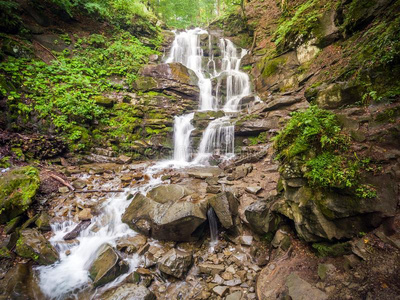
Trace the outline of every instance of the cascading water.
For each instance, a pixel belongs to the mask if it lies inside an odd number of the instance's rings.
[[[245,73],[240,71],[240,66],[242,58],[248,53],[243,48],[238,56],[238,50],[230,40],[220,38],[218,46],[220,51],[220,57],[216,59],[216,54],[213,50],[212,36],[206,31],[197,28],[176,34],[176,37],[172,47],[170,55],[165,62],[179,62],[191,69],[195,72],[199,79],[198,83],[200,91],[199,111],[216,111],[221,110],[227,113],[233,113],[239,111],[241,99],[251,94],[251,89],[249,76]],[[190,142],[183,143],[183,134],[177,135],[176,133],[185,131],[184,126],[188,126],[189,118],[185,118],[185,123],[179,118],[175,118],[175,139],[174,159],[180,166],[184,160],[188,163],[191,162],[196,164],[205,163],[212,154],[217,154],[222,155],[226,158],[230,158],[234,156],[234,127],[228,115],[219,119],[211,121],[203,134],[199,148],[193,161],[191,161],[190,148]],[[208,40],[208,59],[205,55],[201,43],[207,38]],[[218,69],[217,59],[221,61]],[[186,150],[182,149],[183,144],[187,147]],[[213,83],[215,93],[213,93]]]
[[[153,178],[153,174],[159,171],[164,166],[161,164],[147,170],[150,180],[140,188],[131,189],[118,195],[113,195],[99,207],[99,215],[93,218],[89,227],[81,232],[74,243],[66,243],[63,239],[64,235],[72,230],[78,224],[70,220],[52,225],[53,236],[50,241],[58,250],[60,254],[60,261],[50,266],[38,267],[40,289],[49,299],[77,299],[80,291],[90,286],[89,267],[105,244],[115,246],[117,238],[136,235],[137,234],[121,221],[121,216],[131,201],[126,199],[128,193],[145,193],[149,189],[162,183],[160,178]],[[214,111],[222,110],[229,113],[238,111],[240,100],[251,93],[249,77],[239,70],[241,60],[246,53],[244,49],[238,56],[238,50],[229,40],[221,39],[219,45],[222,58],[213,50],[212,38],[205,30],[195,29],[177,34],[169,57],[166,62],[179,62],[191,69],[196,73],[199,79],[200,96],[199,111],[205,111],[209,110]],[[195,113],[191,113],[175,117],[174,136],[174,159],[172,164],[176,166],[184,166],[191,163],[198,164],[204,164],[212,154],[218,154],[228,158],[234,156],[234,126],[228,115],[211,121],[205,130],[196,157],[191,151],[190,135],[194,129],[192,123]],[[213,242],[217,240],[217,230],[215,214],[212,210],[209,217]],[[141,263],[140,257],[134,256],[124,259],[129,263],[131,272]],[[200,36],[208,37],[208,60],[204,55],[200,42]],[[105,289],[115,286],[123,280],[129,272],[104,287]],[[216,92],[213,94],[213,81]],[[224,80],[226,86],[223,92]]]

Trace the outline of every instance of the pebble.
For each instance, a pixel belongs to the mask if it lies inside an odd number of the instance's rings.
[[[220,285],[224,283],[224,279],[218,274],[217,273],[212,281],[214,283],[216,283]]]
[[[224,296],[226,292],[227,292],[229,288],[226,286],[217,286],[213,288],[213,292],[222,297],[223,296]]]
[[[241,291],[237,291],[233,293],[228,295],[226,298],[226,300],[240,300],[242,296],[242,292]]]
[[[230,286],[236,286],[241,284],[243,282],[239,279],[234,279],[226,281],[225,280],[225,285]]]
[[[241,244],[247,246],[251,246],[253,241],[253,236],[241,236],[240,240]]]

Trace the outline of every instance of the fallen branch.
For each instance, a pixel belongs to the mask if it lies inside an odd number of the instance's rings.
[[[96,192],[103,193],[121,193],[126,191],[122,190],[81,190],[79,191],[75,191],[75,193],[98,193]]]
[[[37,41],[35,41],[38,45],[50,54],[54,59],[58,61],[58,59],[51,51],[51,50],[46,47],[39,42]]]
[[[70,184],[63,179],[58,176],[53,174],[49,174],[50,177],[56,180],[65,186],[67,186],[71,191],[75,191],[75,188]]]

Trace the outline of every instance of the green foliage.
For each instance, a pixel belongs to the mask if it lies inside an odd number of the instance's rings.
[[[0,29],[7,31],[5,32],[11,31],[15,28],[19,27],[21,20],[17,13],[17,9],[19,6],[18,2],[12,1],[0,1],[0,21],[1,19]]]
[[[0,64],[0,70],[6,74],[17,85],[23,87],[23,92],[8,92],[8,103],[12,112],[28,116],[33,112],[43,119],[50,121],[58,131],[64,133],[73,146],[77,141],[86,140],[77,148],[82,148],[90,141],[85,128],[97,121],[101,123],[107,123],[109,119],[108,112],[102,107],[96,104],[94,97],[107,91],[118,90],[118,86],[112,85],[108,78],[112,76],[127,77],[128,83],[135,79],[135,75],[143,64],[147,63],[147,57],[156,52],[144,45],[136,38],[125,32],[119,32],[107,39],[100,35],[94,35],[80,41],[71,53],[71,57],[66,57],[61,54],[48,65],[42,61],[11,58]]]
[[[339,189],[348,191],[358,197],[365,198],[372,198],[376,197],[376,190],[370,185],[362,184],[361,179],[361,175],[363,171],[368,171],[370,162],[368,159],[360,160],[355,154],[353,158],[347,152],[349,145],[349,138],[341,132],[341,128],[336,115],[331,112],[317,108],[316,106],[312,106],[304,112],[295,112],[284,129],[274,138],[274,145],[277,151],[277,159],[284,163],[290,162],[295,160],[300,162],[303,175],[308,181],[309,185],[315,188],[330,189]]]
[[[251,145],[255,145],[263,143],[266,143],[268,140],[268,132],[262,132],[256,137],[249,137],[250,146]]]
[[[342,256],[351,252],[351,245],[348,241],[343,243],[338,243],[334,244],[328,243],[314,243],[313,242],[312,247],[316,252],[319,257],[335,257]]]
[[[348,145],[348,140],[346,136],[341,133],[341,128],[337,117],[331,112],[320,109],[316,106],[312,106],[304,112],[294,112],[291,119],[286,126],[274,139],[276,148],[278,152],[277,159],[284,161],[300,155],[306,154],[311,148],[318,152],[327,151],[332,151],[342,149],[346,149]]]

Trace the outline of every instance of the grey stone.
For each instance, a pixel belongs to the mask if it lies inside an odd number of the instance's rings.
[[[295,273],[291,273],[287,278],[286,283],[287,288],[288,286],[289,292],[289,296],[294,300],[307,300],[311,299],[316,300],[324,300],[329,298],[325,293],[318,289],[314,287],[306,281],[302,279]]]
[[[158,264],[159,270],[164,273],[172,276],[178,278],[183,278],[186,273],[189,269],[192,264],[193,260],[192,254],[190,253],[175,249],[172,249],[166,253],[161,259]]]
[[[222,297],[224,296],[229,289],[227,286],[217,286],[213,288],[213,292]]]

